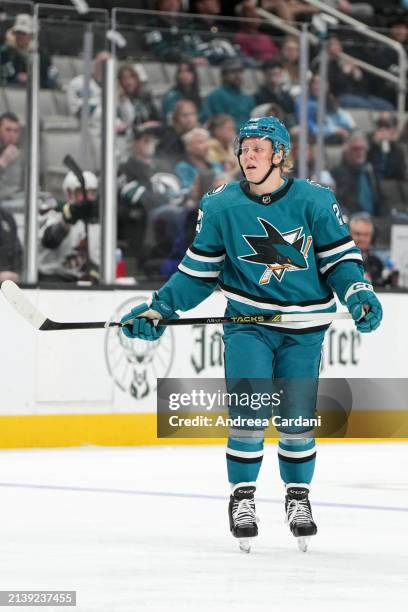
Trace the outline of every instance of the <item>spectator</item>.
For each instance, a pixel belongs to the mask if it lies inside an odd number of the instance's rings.
[[[240,169],[234,149],[234,143],[236,136],[236,126],[232,117],[227,114],[219,114],[211,117],[208,122],[207,126],[211,136],[209,143],[208,161],[223,165],[224,171],[233,175],[240,172]]]
[[[346,110],[339,108],[338,102],[329,91],[326,97],[326,113],[323,126],[325,141],[328,144],[342,144],[350,135],[355,128],[355,123],[351,115]],[[307,106],[308,128],[311,134],[316,137],[319,131],[318,120],[318,99],[320,87],[320,75],[314,74],[309,85],[309,95],[307,101]],[[300,113],[300,101],[296,100],[296,108],[298,120]]]
[[[14,113],[7,112],[0,115],[0,202],[11,197],[24,189],[24,163],[22,149],[19,147],[21,134],[21,127],[19,119]]]
[[[261,62],[275,58],[279,53],[279,49],[270,36],[264,32],[260,31],[261,21],[258,16],[258,12],[254,6],[243,6],[240,17],[244,20],[239,25],[239,29],[234,38],[235,43],[239,45],[243,53],[257,62]]]
[[[18,237],[16,223],[12,214],[0,206],[0,282],[7,280],[11,280],[17,282],[22,269],[22,249],[20,241]]]
[[[293,115],[286,114],[279,105],[275,103],[269,104],[263,104],[256,107],[253,110],[251,114],[252,117],[268,116],[274,116],[278,118],[281,122],[285,124],[289,132],[292,136],[296,137],[298,132],[298,127],[296,124],[295,116]]]
[[[74,282],[81,280],[95,282],[99,281],[100,232],[98,194],[98,178],[91,172],[85,171],[83,175],[85,183],[85,191],[82,187],[77,177],[71,172],[66,175],[63,182],[63,189],[66,199],[65,203],[59,204],[53,209],[48,209],[40,219],[40,234],[39,265],[40,279],[55,282]]]
[[[192,32],[193,26],[192,19],[187,20],[178,15],[181,11],[181,0],[157,0],[156,5],[156,10],[162,13],[157,16],[152,18],[146,29],[146,33],[144,37],[146,48],[154,57],[161,61],[170,62],[181,62],[187,57],[191,58],[196,64],[207,64],[208,60],[205,56],[208,51],[208,46],[201,39],[199,34],[192,36]]]
[[[360,211],[375,216],[381,215],[381,189],[379,180],[375,173],[371,164],[367,161],[368,143],[364,135],[355,132],[344,145],[343,159],[340,164],[331,171],[336,184],[336,194],[348,215]]]
[[[378,286],[382,286],[386,285],[397,286],[399,274],[392,261],[387,256],[384,264],[373,246],[375,231],[373,220],[367,213],[357,213],[350,218],[349,223],[349,227],[351,236],[355,243],[360,249],[362,254],[366,278],[374,284]]]
[[[397,128],[398,124],[395,116],[385,112],[378,117],[376,124],[376,128],[373,134],[367,156],[368,161],[372,164],[375,173],[381,180],[386,179],[404,180],[406,176],[406,162],[404,152],[401,146],[397,141]]]
[[[244,67],[240,59],[231,59],[223,62],[221,70],[222,78],[222,84],[211,92],[208,96],[204,105],[203,114],[206,120],[213,115],[224,113],[229,114],[234,118],[238,130],[242,123],[249,119],[251,111],[256,105],[254,97],[244,92],[242,88]]]
[[[136,262],[140,264],[144,254],[144,242],[148,225],[149,217],[152,211],[162,205],[168,203],[168,199],[156,189],[154,175],[161,169],[156,160],[156,149],[159,142],[160,128],[147,125],[134,126],[130,157],[118,167],[118,237],[127,257],[136,258]]]
[[[12,28],[6,32],[5,43],[0,49],[0,58],[1,80],[3,84],[26,87],[28,80],[30,54],[33,49],[33,21],[31,16],[25,13],[21,13],[16,16],[15,22]],[[40,61],[40,88],[55,88],[57,85],[57,80],[58,72],[52,64],[48,53],[42,48],[39,49]]]
[[[102,90],[101,86],[103,75],[103,64],[109,59],[110,54],[104,51],[99,53],[95,56],[93,68],[93,74],[89,83],[89,110],[90,120],[93,127],[99,127],[101,118],[102,108]],[[78,75],[72,79],[68,85],[67,94],[67,101],[69,110],[72,116],[80,117],[83,101],[83,95],[85,80],[85,75]]]
[[[209,150],[209,140],[210,136],[208,131],[202,128],[195,128],[183,136],[183,140],[186,152],[185,159],[176,165],[176,173],[180,180],[183,188],[190,189],[193,185],[195,179],[200,172],[204,170],[211,169],[216,173],[223,173],[224,169],[220,163],[210,162],[208,158]]]
[[[169,170],[172,171],[177,163],[184,158],[185,152],[182,136],[190,130],[199,126],[198,110],[194,102],[187,100],[179,100],[176,104],[170,120],[170,125],[162,131],[160,143],[158,147],[158,155],[161,164]]]
[[[343,45],[337,35],[331,35],[328,40],[327,49],[329,58],[328,67],[328,78],[329,88],[331,92],[338,100],[341,106],[345,108],[370,108],[376,110],[392,110],[393,106],[389,101],[370,93],[368,79],[363,72],[352,59],[343,59],[341,56],[343,52]],[[313,70],[317,72],[319,65],[319,58],[317,57],[312,63]]]
[[[191,26],[195,33],[202,57],[200,63],[208,63],[217,65],[229,58],[239,57],[240,53],[233,43],[234,24],[227,20],[223,20],[220,0],[196,0],[193,6],[194,13],[198,15],[192,19]]]
[[[300,51],[298,39],[288,35],[284,40],[281,49],[280,61],[281,61],[283,73],[283,86],[294,98],[300,94],[300,74],[299,65]],[[309,73],[308,78],[311,76]]]
[[[132,124],[136,125],[144,123],[148,121],[159,121],[160,117],[159,113],[153,102],[151,95],[146,91],[143,90],[138,73],[134,67],[130,64],[126,64],[121,66],[118,72],[119,93],[118,106],[118,117],[123,124],[122,131],[132,126]]]
[[[286,114],[293,116],[295,111],[294,101],[285,82],[282,63],[275,61],[266,61],[263,65],[263,74],[264,82],[256,93],[255,97],[257,105],[273,103],[279,105]]]
[[[179,100],[191,100],[195,105],[198,110],[200,110],[201,104],[199,81],[196,67],[193,62],[186,60],[177,65],[174,86],[165,94],[162,104],[163,114],[166,120],[173,111],[176,104]]]

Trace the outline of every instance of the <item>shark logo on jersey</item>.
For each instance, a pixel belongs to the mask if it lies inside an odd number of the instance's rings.
[[[312,241],[312,236],[305,237],[302,227],[286,232],[282,233],[266,220],[258,217],[258,220],[262,227],[265,233],[262,235],[243,235],[243,237],[251,248],[253,252],[247,255],[239,256],[240,259],[251,263],[266,266],[259,281],[260,285],[268,284],[273,276],[279,281],[281,281],[286,272],[298,271],[308,269],[307,254]]]

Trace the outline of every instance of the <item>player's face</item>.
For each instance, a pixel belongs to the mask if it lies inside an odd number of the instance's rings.
[[[81,204],[84,200],[84,196],[82,188],[80,188],[75,190],[73,198],[74,198],[74,202],[77,204]],[[95,189],[89,189],[85,191],[87,196],[87,201],[96,201],[97,197],[97,190]]]
[[[251,181],[256,182],[262,179],[270,168],[273,155],[272,143],[269,139],[257,138],[247,138],[242,141],[241,149],[240,162],[244,170],[246,178]]]

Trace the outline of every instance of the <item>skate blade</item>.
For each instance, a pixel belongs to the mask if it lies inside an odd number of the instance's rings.
[[[251,549],[251,539],[253,538],[240,538],[239,541],[239,547],[240,551],[247,554],[250,553]]]
[[[299,537],[295,539],[297,539],[297,543],[298,549],[302,552],[307,552],[310,539],[310,536],[306,536],[308,537]]]

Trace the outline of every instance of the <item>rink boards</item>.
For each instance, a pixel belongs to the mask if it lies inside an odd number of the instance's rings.
[[[0,295],[0,328],[2,345],[0,421],[0,447],[63,446],[86,444],[119,445],[177,443],[189,440],[156,439],[156,378],[224,378],[222,330],[219,326],[199,326],[168,329],[158,344],[128,341],[116,329],[104,330],[37,332],[17,316]],[[405,315],[408,309],[408,293],[384,294],[380,295],[384,308],[384,323],[375,334],[360,336],[350,321],[335,322],[326,336],[322,365],[322,376],[337,378],[407,378],[406,349],[408,336]],[[29,297],[47,316],[55,320],[69,321],[118,319],[133,306],[148,299],[149,292],[126,289],[108,290],[91,290],[82,288],[74,290],[26,290]],[[216,292],[188,316],[218,316],[224,313],[225,299]],[[389,420],[395,417],[386,404],[376,416]],[[208,439],[201,440],[193,439],[194,444],[221,441]]]

